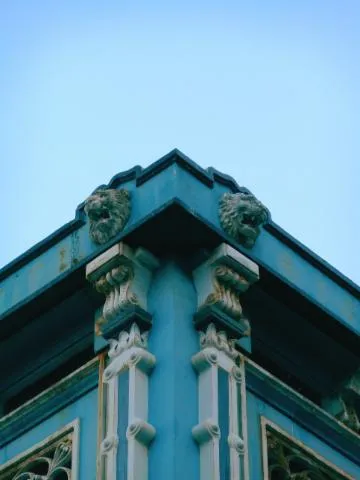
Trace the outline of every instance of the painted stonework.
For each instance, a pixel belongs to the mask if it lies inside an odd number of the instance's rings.
[[[223,243],[212,252],[208,259],[199,266],[193,272],[193,277],[198,297],[198,311],[199,315],[203,311],[214,308],[227,317],[231,318],[235,322],[235,326],[241,326],[242,336],[250,336],[250,326],[248,321],[243,314],[243,308],[241,302],[241,295],[248,290],[251,285],[259,279],[259,268],[255,263],[227,244]]]
[[[210,323],[205,332],[199,332],[200,351],[192,357],[192,364],[198,375],[199,422],[192,430],[193,437],[199,445],[200,457],[200,480],[218,480],[222,479],[235,480],[248,479],[247,440],[244,361],[234,346],[234,342],[229,338],[225,332],[218,331],[214,325]]]
[[[99,188],[90,196],[85,200],[85,212],[89,218],[90,226],[90,236],[93,241],[98,244],[104,244],[123,230],[129,218],[131,210],[130,194],[127,190],[123,189],[118,190],[114,189]]]
[[[221,197],[219,212],[220,222],[224,230],[239,243],[248,248],[253,247],[260,232],[260,228],[268,219],[268,213],[264,205],[250,193],[244,192],[240,192],[235,194],[226,193]]]

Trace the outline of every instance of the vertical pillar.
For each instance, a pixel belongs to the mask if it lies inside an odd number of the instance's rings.
[[[246,395],[244,359],[235,346],[240,344],[244,350],[251,350],[249,321],[244,317],[241,301],[241,294],[249,288],[259,277],[259,270],[256,264],[228,245],[222,243],[204,263],[194,270],[193,276],[198,296],[198,310],[194,317],[194,324],[199,331],[200,351],[192,357],[192,363],[198,375],[199,415],[199,422],[192,430],[193,436],[199,445],[200,455],[200,480],[249,480],[247,444]]]
[[[198,349],[198,336],[193,327],[193,316],[196,309],[196,295],[191,275],[182,268],[181,258],[171,257],[164,260],[154,276],[149,294],[149,309],[153,315],[153,326],[149,343],[149,347],[156,357],[158,363],[151,377],[150,402],[150,420],[156,426],[157,434],[150,450],[149,477],[154,480],[199,480],[198,448],[191,435],[191,430],[197,419],[197,377],[191,365],[190,358]]]
[[[105,433],[100,446],[100,478],[106,480],[148,480],[148,448],[155,435],[155,429],[148,421],[148,378],[155,364],[155,356],[148,351],[148,331],[152,324],[151,317],[147,310],[147,295],[153,270],[157,267],[157,260],[148,252],[142,249],[133,250],[125,244],[121,243],[114,246],[88,264],[86,271],[88,280],[92,282],[100,293],[104,293],[106,298],[101,314],[96,320],[95,328],[98,337],[109,343],[108,364],[104,370],[102,380],[105,392]]]
[[[242,480],[248,478],[247,455],[247,442],[245,388],[244,363],[241,354],[234,348],[234,341],[229,339],[226,333],[217,331],[214,324],[209,324],[205,332],[200,334],[200,341],[201,349],[192,359],[192,363],[198,374],[199,422],[192,430],[194,439],[198,442],[200,451],[200,480]]]

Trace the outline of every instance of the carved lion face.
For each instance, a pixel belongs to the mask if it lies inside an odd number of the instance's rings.
[[[255,243],[256,239],[260,232],[260,226],[268,220],[268,212],[262,203],[255,198],[252,194],[244,192],[233,194],[225,193],[220,201],[220,211],[219,209],[220,221],[223,229],[237,241],[250,249]]]
[[[85,200],[85,211],[90,221],[90,236],[93,241],[98,244],[104,244],[119,233],[124,227],[129,218],[131,209],[129,192],[123,189],[118,190],[114,189],[100,188]]]

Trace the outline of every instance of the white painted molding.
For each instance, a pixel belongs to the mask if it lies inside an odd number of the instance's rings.
[[[240,301],[240,295],[248,289],[248,287],[259,279],[259,266],[242,254],[227,244],[223,243],[217,248],[216,248],[208,259],[193,271],[193,277],[198,297],[198,310],[209,305],[215,305],[233,318],[238,319],[242,318],[242,307]]]
[[[200,332],[200,344],[201,348],[213,348],[217,350],[221,351],[228,355],[231,359],[235,360],[239,356],[239,352],[236,350],[235,345],[236,340],[228,338],[227,332],[222,331],[218,331],[213,323],[210,323],[207,328],[205,332]]]
[[[101,325],[109,321],[114,318],[125,308],[132,305],[137,305],[147,311],[147,295],[153,272],[158,266],[158,260],[148,251],[140,247],[135,250],[122,242],[120,242],[103,253],[86,265],[86,277],[95,287],[98,292],[104,294],[106,298],[103,308],[102,318],[98,320],[96,326],[97,328],[96,333],[101,336]]]
[[[229,418],[227,444],[229,451],[229,467],[231,480],[249,480],[247,440],[246,391],[244,362],[243,358],[223,333],[217,332],[215,325],[209,325],[206,333],[200,332],[200,351],[192,357],[192,364],[198,375],[198,382],[199,422],[192,430],[193,437],[199,445],[200,457],[200,480],[220,480],[221,465],[220,450],[220,442],[224,441],[221,424],[219,409],[226,409],[225,418]],[[219,392],[219,371],[226,375],[228,392]],[[228,398],[228,405],[219,404],[219,398],[221,394]]]
[[[201,445],[211,440],[216,439],[220,437],[220,430],[218,425],[214,423],[211,419],[207,419],[193,428],[192,432],[193,436],[199,445]]]
[[[103,374],[103,381],[106,392],[106,432],[100,449],[105,465],[104,471],[105,473],[104,480],[116,480],[119,468],[118,461],[127,462],[127,480],[148,480],[148,448],[156,433],[155,429],[148,421],[148,391],[149,375],[156,362],[155,357],[147,349],[147,335],[141,335],[138,327],[135,323],[130,326],[129,332],[121,331],[118,341],[113,339],[109,353],[110,361]],[[126,432],[119,432],[119,397],[124,392],[119,392],[119,388],[124,388],[121,381],[121,375],[128,375],[127,390],[127,411],[128,421]],[[120,440],[124,441],[126,436],[127,446],[127,458],[118,459],[118,451]],[[121,440],[120,435],[125,436]]]

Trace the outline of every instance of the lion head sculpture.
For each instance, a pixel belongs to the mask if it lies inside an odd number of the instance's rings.
[[[254,197],[251,193],[245,192],[234,193],[236,194],[225,193],[220,200],[220,208],[219,210],[220,222],[224,230],[238,242],[248,248],[253,246],[260,232],[260,226],[267,222],[269,217],[268,212],[264,205]]]
[[[98,244],[104,244],[119,233],[124,227],[129,218],[131,209],[130,198],[129,192],[123,189],[117,190],[104,187],[100,187],[91,194],[85,201],[85,210],[90,222],[90,236],[93,241]]]

